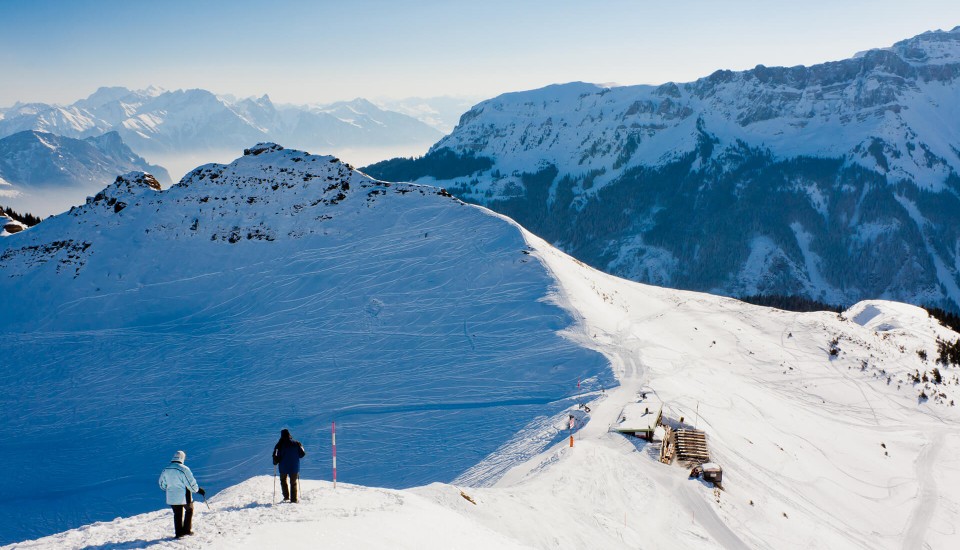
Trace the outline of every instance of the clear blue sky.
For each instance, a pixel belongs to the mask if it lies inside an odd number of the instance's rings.
[[[808,64],[849,57],[859,50],[881,47],[928,30],[960,26],[960,0],[755,0],[579,0],[491,0],[471,2],[452,0],[229,1],[131,0],[113,1],[0,0],[0,107],[19,100],[70,103],[107,84],[138,88],[153,84],[169,89],[197,87],[245,96],[267,93],[277,102],[324,102],[361,96],[370,98],[445,95],[488,97],[504,92],[576,80],[629,84],[689,81],[722,68]]]

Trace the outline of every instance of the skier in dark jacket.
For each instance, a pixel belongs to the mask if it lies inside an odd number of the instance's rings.
[[[298,481],[300,469],[300,459],[306,455],[301,442],[292,439],[288,429],[282,429],[280,439],[273,450],[273,463],[279,467],[283,500],[294,503],[298,502],[298,492],[299,486]],[[291,483],[288,489],[288,477]]]

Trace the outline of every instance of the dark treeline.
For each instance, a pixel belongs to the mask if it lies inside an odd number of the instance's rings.
[[[802,296],[792,295],[753,295],[738,297],[739,300],[756,305],[776,308],[787,311],[802,312],[828,311],[838,313],[847,309],[843,306],[837,305],[832,305]]]
[[[937,340],[938,352],[937,363],[945,365],[955,365],[960,366],[960,338],[953,342],[945,341],[938,338]],[[937,373],[937,377],[939,378],[939,373]]]
[[[937,319],[942,325],[955,331],[960,333],[960,315],[940,308],[928,306],[922,306],[929,314],[931,316]]]
[[[29,227],[35,226],[41,222],[42,218],[29,213],[22,214],[13,210],[11,208],[0,205],[0,212],[15,220],[20,222]]]
[[[960,365],[960,339],[951,342],[937,338],[938,354],[937,363],[945,365]],[[931,316],[937,319],[943,326],[960,333],[960,316],[955,313],[939,308],[927,306],[923,306]]]
[[[425,176],[431,176],[440,180],[468,176],[490,168],[494,164],[490,158],[478,157],[468,154],[460,155],[449,149],[444,148],[427,153],[424,157],[410,158],[396,158],[383,161],[361,168],[363,172],[378,179],[389,181],[412,181]]]

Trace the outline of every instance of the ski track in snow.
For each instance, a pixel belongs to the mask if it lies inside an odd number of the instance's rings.
[[[933,519],[935,509],[938,503],[938,496],[937,481],[934,475],[933,467],[943,444],[944,434],[938,432],[927,445],[926,444],[916,461],[915,469],[919,484],[916,498],[917,502],[909,518],[907,531],[903,541],[903,550],[931,547],[924,543],[927,531]]]
[[[726,549],[731,550],[744,550],[749,548],[723,521],[705,499],[689,485],[680,485],[677,492],[686,506],[691,512],[691,520],[704,527],[714,540]]]

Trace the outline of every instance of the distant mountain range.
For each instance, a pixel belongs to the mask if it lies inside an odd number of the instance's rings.
[[[265,139],[281,140],[285,143],[321,150],[331,147],[354,146],[374,147],[410,143],[431,143],[443,135],[440,131],[411,116],[382,109],[364,99],[321,106],[275,105],[268,97],[237,99],[200,89],[165,91],[155,88],[132,90],[122,87],[103,87],[86,98],[67,106],[37,103],[19,104],[0,111],[0,137],[31,129],[80,139],[115,130],[131,148],[141,154],[181,152],[196,153],[206,149],[236,150]]]
[[[733,295],[780,294],[802,295],[832,303],[852,303],[863,298],[888,298],[960,309],[960,124],[960,27],[947,31],[928,32],[883,49],[870,50],[846,60],[807,67],[760,67],[740,72],[722,70],[691,83],[608,88],[584,83],[557,85],[533,91],[507,94],[481,103],[462,116],[459,125],[422,159],[398,159],[366,167],[365,172],[383,179],[438,183],[462,198],[505,213],[578,258],[606,271],[639,281]]]
[[[109,132],[99,136],[77,139],[36,131],[23,131],[0,139],[0,204],[43,216],[66,210],[71,206],[83,203],[85,197],[94,194],[119,175],[133,170],[150,171],[164,186],[172,183],[165,168],[149,164],[125,145],[117,132]]]

